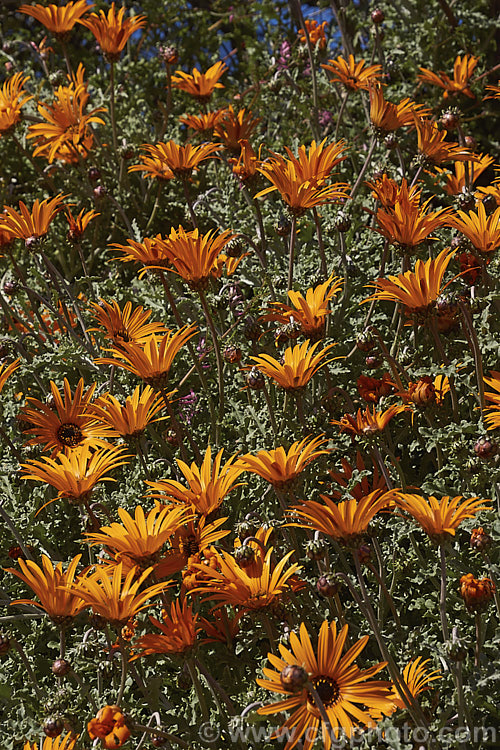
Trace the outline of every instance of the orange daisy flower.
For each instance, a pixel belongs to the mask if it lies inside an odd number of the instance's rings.
[[[131,732],[126,723],[126,717],[117,705],[107,705],[98,711],[96,717],[91,719],[87,726],[87,730],[91,739],[101,739],[102,747],[108,750],[117,750],[129,739]]]
[[[110,245],[110,247],[119,250],[124,256],[117,259],[123,262],[138,262],[142,263],[144,267],[138,274],[140,279],[151,269],[165,268],[169,266],[169,262],[166,256],[164,248],[164,243],[159,233],[155,238],[145,238],[141,243],[130,239],[127,240],[127,245],[115,244]]]
[[[244,182],[258,175],[258,171],[263,162],[260,159],[260,150],[258,156],[248,141],[242,139],[239,144],[240,148],[240,154],[238,158],[230,158],[228,161],[232,168],[232,172],[236,175]]]
[[[218,123],[222,116],[227,112],[225,108],[204,113],[200,113],[197,115],[186,115],[179,117],[179,121],[191,129],[202,134],[206,134],[212,132]]]
[[[300,518],[286,525],[317,530],[349,547],[358,547],[367,531],[369,524],[377,513],[388,506],[394,500],[392,491],[385,492],[378,489],[361,498],[353,498],[337,503],[331,498],[324,494],[319,495],[325,504],[310,500],[302,501],[300,505],[293,506],[288,513],[294,518]]]
[[[488,501],[479,500],[475,497],[463,501],[463,496],[450,497],[446,495],[439,500],[433,496],[429,496],[427,500],[419,495],[397,492],[395,498],[397,505],[403,510],[407,511],[419,524],[428,535],[439,543],[443,543],[450,535],[454,536],[456,530],[463,520],[475,517],[478,512],[490,509],[490,505],[484,503]]]
[[[355,471],[366,474],[367,468],[360,452],[357,450],[355,465],[350,463],[347,459],[341,459],[342,471],[337,472],[330,470],[328,472],[332,480],[337,484],[345,491],[349,488],[349,495],[360,500],[365,496],[376,490],[386,490],[387,486],[384,477],[379,474],[379,470],[376,464],[373,465],[372,474],[371,478],[365,475],[360,481],[352,485],[353,476]],[[329,495],[338,500],[342,498],[343,492],[329,487]]]
[[[220,518],[208,524],[206,516],[201,516],[180,526],[169,540],[169,547],[155,566],[155,573],[158,578],[171,575],[184,569],[182,577],[182,583],[184,590],[190,590],[196,586],[200,575],[200,571],[192,568],[193,564],[202,563],[207,552],[212,549],[213,544],[231,533],[228,529],[220,529],[228,517]]]
[[[384,76],[381,64],[366,65],[365,58],[356,63],[352,54],[350,54],[348,60],[340,56],[336,59],[329,59],[327,64],[321,64],[321,67],[333,74],[329,81],[340,83],[350,90],[369,90],[369,85],[377,82]]]
[[[414,120],[418,138],[418,151],[424,157],[426,162],[431,164],[436,165],[449,161],[477,161],[478,157],[473,154],[470,150],[461,146],[455,142],[446,142],[447,131],[439,129],[437,122],[426,120],[419,116],[414,115]]]
[[[159,143],[155,145],[143,144],[142,148],[146,150],[148,156],[141,156],[142,163],[130,166],[128,172],[140,171],[145,172],[145,176],[161,179],[170,179],[174,177],[189,178],[193,170],[197,170],[202,162],[214,157],[215,153],[223,147],[217,144],[205,143],[195,147],[190,144],[182,146],[171,140],[165,143]],[[167,176],[169,171],[173,177]]]
[[[483,203],[481,201],[477,207],[477,212],[471,211],[468,214],[463,211],[457,211],[449,218],[449,224],[467,237],[479,253],[486,254],[491,253],[500,247],[500,206],[491,214],[487,216]]]
[[[5,135],[14,128],[21,118],[21,110],[23,105],[33,98],[24,90],[24,86],[30,78],[19,72],[6,80],[3,84],[0,90],[0,135]]]
[[[171,80],[172,86],[185,91],[197,99],[201,104],[207,102],[216,88],[224,88],[223,84],[219,82],[220,77],[229,69],[223,62],[219,61],[210,67],[204,74],[198,69],[193,67],[192,74],[188,74],[180,70],[177,70]]]
[[[174,332],[168,329],[164,336],[153,334],[149,336],[140,344],[133,342],[124,342],[118,347],[110,349],[115,358],[102,358],[95,360],[97,364],[107,364],[125,369],[142,379],[147,384],[155,388],[160,389],[166,386],[173,360],[183,345],[196,334],[196,327],[191,325],[182,328]]]
[[[450,174],[446,169],[435,168],[437,174],[446,176],[446,182],[444,189],[448,195],[459,195],[466,189],[468,182],[471,186],[476,182],[480,175],[494,162],[494,158],[487,155],[479,154],[476,161],[456,161],[454,164],[454,174]]]
[[[364,375],[360,375],[357,380],[357,386],[358,392],[361,398],[368,403],[376,403],[382,398],[392,393],[394,389],[394,385],[391,374],[386,372],[383,375],[381,379],[374,378]]]
[[[45,507],[56,499],[64,498],[73,504],[80,504],[87,501],[97,483],[101,481],[117,481],[105,474],[117,467],[129,463],[123,459],[131,457],[123,451],[127,449],[114,447],[92,451],[87,444],[73,450],[68,456],[61,453],[54,458],[44,457],[40,460],[33,460],[21,465],[24,478],[42,482],[50,485],[58,490],[58,496],[41,507]]]
[[[324,336],[326,318],[331,312],[329,305],[331,299],[342,289],[344,279],[332,275],[325,283],[307,289],[305,298],[301,292],[289,290],[288,295],[293,307],[280,303],[272,303],[268,313],[260,318],[265,321],[277,321],[285,325],[292,322],[300,324],[301,332],[311,340],[314,341]]]
[[[141,611],[149,606],[146,602],[165,591],[174,581],[165,581],[152,585],[141,591],[142,585],[154,569],[149,566],[138,578],[136,568],[131,569],[124,578],[121,562],[113,566],[97,566],[95,571],[81,578],[69,589],[84,600],[85,604],[116,628],[122,628]]]
[[[400,406],[392,405],[388,409],[381,411],[376,411],[375,405],[371,411],[368,405],[365,410],[358,409],[356,416],[347,414],[342,417],[340,421],[332,419],[331,424],[338,425],[342,433],[348,433],[352,436],[363,436],[367,437],[383,431],[391,419],[396,415],[406,410],[406,406]]]
[[[186,600],[171,602],[170,613],[166,610],[162,610],[162,622],[149,615],[150,622],[161,631],[161,634],[147,634],[139,638],[132,650],[142,652],[135,655],[133,659],[150,654],[184,654],[192,649],[202,628],[197,623],[199,615],[193,613],[192,605],[187,605]]]
[[[17,359],[12,362],[8,364],[2,363],[0,366],[0,393],[1,393],[6,383],[11,376],[20,366],[20,359]]]
[[[431,114],[431,110],[424,105],[416,103],[408,98],[403,99],[397,104],[392,103],[385,100],[381,86],[377,84],[369,85],[370,103],[370,119],[374,128],[383,133],[391,132],[405,126],[410,127],[414,127],[414,113],[422,117]]]
[[[172,226],[169,236],[165,238],[163,247],[165,255],[174,267],[168,269],[179,275],[182,279],[188,283],[191,289],[199,291],[206,289],[210,278],[220,276],[219,268],[222,251],[234,236],[228,229],[218,235],[215,230],[202,235],[197,228],[191,231],[187,231],[180,225],[176,231]]]
[[[382,177],[372,182],[367,180],[365,183],[372,191],[372,196],[381,204],[383,208],[394,208],[397,203],[408,201],[419,203],[421,194],[421,189],[418,184],[409,187],[405,178],[402,179],[401,184],[390,178],[384,173]]]
[[[328,454],[330,450],[324,447],[328,440],[322,436],[311,439],[307,437],[300,441],[295,441],[287,452],[282,446],[275,449],[260,451],[255,455],[247,454],[240,458],[240,463],[246,471],[257,474],[278,489],[284,489],[290,486],[306,467],[319,456]]]
[[[98,399],[92,406],[92,411],[99,421],[118,435],[128,441],[134,441],[143,433],[149,424],[161,421],[168,417],[157,417],[157,414],[166,407],[162,395],[156,393],[150,386],[146,386],[143,391],[137,386],[132,395],[127,397],[123,405],[111,394],[106,394]]]
[[[490,84],[492,85],[487,85],[485,88],[486,91],[491,91],[492,95],[485,96],[483,100],[485,100],[495,98],[500,98],[500,81],[498,81],[499,86],[498,84],[497,86]]]
[[[327,43],[325,29],[328,24],[326,21],[319,23],[314,19],[304,19],[305,26],[310,43],[314,48],[317,44],[319,49],[324,49]],[[299,41],[303,44],[306,44],[306,35],[302,27],[298,32]]]
[[[55,566],[47,555],[42,554],[42,568],[32,560],[17,559],[22,572],[20,572],[12,568],[5,569],[19,578],[30,587],[39,600],[39,602],[27,599],[21,599],[11,602],[12,605],[21,604],[28,604],[43,610],[56,625],[67,625],[87,606],[81,598],[69,590],[75,579],[76,569],[82,556],[78,555],[71,560],[65,572],[60,561]]]
[[[53,381],[50,383],[52,403],[44,403],[34,397],[28,397],[26,405],[20,411],[19,418],[33,425],[23,433],[31,436],[26,445],[43,445],[44,450],[52,450],[52,457],[60,451],[67,453],[79,446],[86,445],[94,447],[111,447],[106,438],[112,436],[112,432],[107,428],[97,424],[91,406],[92,398],[96,388],[95,382],[84,394],[84,380],[80,379],[73,395],[68,381],[65,377],[63,397]]]
[[[446,98],[452,95],[458,94],[462,94],[475,100],[475,96],[469,87],[470,80],[479,62],[479,58],[469,54],[465,54],[462,58],[459,54],[455,60],[454,65],[453,80],[445,73],[441,71],[437,74],[426,68],[420,67],[421,73],[416,77],[422,82],[437,86],[443,89],[443,97]]]
[[[67,2],[62,6],[51,4],[44,6],[40,4],[20,6],[19,11],[20,12],[33,17],[46,27],[50,31],[58,37],[63,37],[71,31],[76,23],[92,8],[94,7],[94,3],[88,3],[87,0],[76,0],[76,2]]]
[[[413,697],[415,697],[428,689],[431,682],[442,678],[441,674],[438,670],[427,671],[426,666],[430,661],[430,659],[424,659],[420,656],[408,663],[403,670],[403,679]],[[394,702],[397,707],[401,709],[406,709],[406,704],[403,698],[395,686],[394,687],[395,698]]]
[[[353,663],[367,644],[369,637],[364,636],[343,653],[348,633],[348,625],[344,625],[338,635],[336,624],[324,620],[319,632],[317,652],[315,653],[305,624],[301,622],[299,636],[293,631],[290,636],[290,647],[279,644],[280,657],[268,652],[268,657],[273,669],[264,668],[265,679],[257,679],[258,686],[284,696],[284,700],[258,708],[258,714],[268,715],[285,711],[294,711],[282,727],[273,733],[272,738],[290,737],[283,750],[291,750],[305,733],[304,750],[310,750],[314,744],[319,730],[321,730],[323,747],[328,750],[332,747],[332,733],[338,739],[342,730],[349,739],[354,738],[361,729],[373,728],[382,715],[391,715],[394,710],[392,683],[370,679],[385,667],[385,662],[376,664],[365,670],[361,670]],[[320,698],[327,715],[330,727],[325,723],[313,697],[305,686],[309,680]],[[287,675],[292,670],[303,674],[302,685],[298,686],[287,684]]]
[[[115,300],[109,303],[101,299],[99,304],[95,303],[90,303],[92,317],[100,324],[101,328],[92,327],[86,330],[90,332],[105,329],[107,337],[111,339],[117,348],[123,343],[133,342],[142,345],[151,334],[161,335],[167,330],[162,322],[147,322],[153,312],[140,306],[133,309],[131,301],[127,301],[122,310]]]
[[[231,104],[224,112],[223,110],[217,121],[214,131],[215,136],[222,140],[226,148],[231,151],[239,152],[240,148],[239,140],[247,140],[255,130],[262,118],[252,118],[252,112],[245,109],[240,109],[236,114]]]
[[[0,220],[0,230],[8,232],[14,237],[28,241],[28,244],[31,248],[35,241],[47,234],[50,225],[54,218],[64,207],[63,202],[66,195],[58,194],[54,198],[41,201],[37,198],[30,211],[24,202],[19,202],[19,212],[8,206],[4,206],[4,211]]]
[[[92,209],[88,211],[84,209],[81,210],[76,217],[74,217],[69,207],[66,207],[65,214],[69,226],[68,233],[68,239],[73,242],[79,242],[90,222],[101,214]]]
[[[244,470],[240,463],[236,461],[236,453],[222,466],[222,459],[223,449],[219,450],[212,463],[211,448],[208,445],[201,467],[194,462],[189,466],[182,460],[176,459],[177,464],[189,487],[175,480],[167,479],[156,482],[149,481],[145,482],[155,491],[147,496],[155,498],[162,502],[182,504],[190,506],[195,513],[207,516],[220,506],[225,496],[242,484],[235,482]]]
[[[96,13],[92,13],[84,19],[79,20],[79,23],[89,29],[95,37],[103,53],[109,61],[116,62],[119,58],[130,37],[137,31],[146,25],[146,16],[140,15],[124,19],[125,7],[121,7],[116,13],[114,1],[106,14],[103,9]]]
[[[373,284],[367,285],[375,287],[377,291],[363,302],[378,300],[387,300],[401,303],[406,309],[406,314],[415,315],[417,319],[426,315],[435,304],[438,298],[456,277],[452,279],[442,287],[443,276],[456,251],[446,248],[434,259],[429,259],[424,262],[417,260],[414,271],[408,271],[397,276],[390,276],[386,279],[379,279]]]
[[[481,579],[477,579],[470,573],[460,577],[460,594],[469,612],[480,612],[485,609],[490,601],[494,598],[496,590],[495,584],[490,578],[486,577]]]
[[[62,734],[55,738],[45,737],[42,747],[42,750],[74,750],[76,742],[78,741],[78,735],[71,734],[62,735]],[[27,741],[24,746],[23,750],[39,750],[40,746],[38,742],[31,744]]]
[[[316,354],[316,349],[320,345],[319,341],[310,346],[309,338],[304,343],[286,349],[283,356],[284,364],[267,354],[251,357],[259,371],[271,378],[281,387],[288,391],[295,391],[305,388],[311,379],[319,370],[337,358],[322,361],[325,355],[335,344],[329,344]]]

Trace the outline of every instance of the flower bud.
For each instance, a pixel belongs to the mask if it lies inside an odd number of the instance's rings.
[[[375,341],[373,336],[370,331],[366,330],[359,334],[356,341],[356,345],[359,350],[363,352],[368,352],[372,350],[375,345]]]
[[[460,582],[460,593],[469,612],[479,612],[485,609],[494,596],[496,589],[495,584],[488,578],[477,579],[470,573],[461,577]]]
[[[492,458],[498,453],[498,446],[496,442],[491,438],[485,436],[478,439],[475,444],[473,449],[476,456],[484,460]]]
[[[3,633],[0,633],[0,656],[7,654],[10,649],[11,645],[8,636]]]
[[[250,388],[254,390],[258,390],[264,388],[265,383],[264,376],[256,367],[252,367],[250,371],[248,371],[245,377],[246,385]]]
[[[372,11],[371,15],[371,19],[374,24],[378,25],[384,22],[385,16],[383,12],[380,8],[377,8]]]
[[[357,549],[356,553],[361,564],[367,564],[371,559],[371,548],[367,545],[362,545]]]
[[[316,586],[318,593],[323,596],[328,598],[334,596],[339,590],[340,586],[340,582],[334,577],[328,577],[322,574],[318,580]]]
[[[101,177],[101,173],[99,169],[95,167],[91,167],[88,171],[87,175],[90,182],[97,182],[100,178]]]
[[[255,558],[255,550],[248,545],[242,545],[236,549],[234,553],[234,557],[240,567],[244,569],[250,566],[253,562]]]
[[[223,357],[226,362],[232,364],[236,364],[241,360],[242,356],[242,352],[240,348],[230,345],[228,345],[223,352]]]
[[[379,358],[373,355],[370,355],[365,358],[365,363],[366,367],[372,369],[376,368],[380,366],[381,362]]]
[[[50,738],[54,738],[60,735],[64,729],[64,725],[62,720],[58,717],[48,717],[44,722],[42,728],[46,736]]]
[[[471,533],[470,543],[470,547],[481,552],[487,550],[491,545],[493,540],[491,536],[485,532],[483,528],[481,527],[473,529]]]
[[[70,662],[62,658],[57,658],[53,663],[51,667],[51,671],[56,675],[60,677],[67,675],[72,669]]]
[[[325,542],[321,539],[316,539],[312,540],[308,540],[305,544],[305,552],[307,557],[311,560],[319,560],[323,559],[325,555],[326,547]]]

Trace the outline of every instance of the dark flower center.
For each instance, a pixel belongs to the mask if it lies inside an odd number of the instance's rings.
[[[194,536],[189,536],[188,538],[182,541],[181,547],[183,554],[187,556],[187,557],[191,557],[195,555],[200,551],[199,544],[197,540]]]
[[[56,434],[59,441],[64,445],[68,447],[75,447],[82,441],[83,437],[82,430],[76,425],[71,423],[67,423],[61,425],[58,429]]]
[[[310,678],[310,682],[311,682],[318,694],[325,708],[327,709],[335,705],[338,701],[340,697],[340,690],[336,681],[330,677],[324,676]],[[310,694],[308,694],[308,701],[315,706],[314,700]]]
[[[118,331],[114,334],[115,338],[127,343],[131,341],[131,338],[128,332],[125,328],[124,328]]]

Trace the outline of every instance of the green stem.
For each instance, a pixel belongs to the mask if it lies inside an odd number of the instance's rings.
[[[446,610],[446,597],[447,581],[446,558],[446,552],[443,544],[440,544],[440,551],[441,575],[440,600],[440,616],[443,638],[445,642],[449,640],[449,631]]]
[[[197,674],[197,669],[192,659],[187,659],[186,662],[191,679],[198,699],[203,719],[206,722],[209,718],[209,713],[204,692]]]
[[[121,675],[119,689],[117,694],[116,705],[120,706],[124,693],[127,675],[128,661],[125,645],[123,640],[120,635],[119,639],[121,660]]]
[[[362,183],[363,178],[367,170],[372,158],[376,143],[376,138],[372,137],[369,147],[367,155],[365,161],[357,178],[356,182],[353,187],[350,194],[350,198],[353,199],[357,193]]]
[[[321,268],[321,272],[325,281],[328,277],[327,264],[323,239],[322,234],[321,226],[318,213],[316,207],[313,207],[313,214],[316,230],[320,255]]]
[[[288,283],[288,290],[292,290],[293,280],[294,260],[295,244],[296,240],[297,220],[296,216],[293,216],[289,242],[289,260]]]
[[[199,289],[199,294],[206,321],[209,328],[216,356],[218,379],[219,407],[215,443],[219,445],[220,425],[223,418],[225,405],[224,396],[224,385],[223,368],[224,366],[219,344],[219,338],[213,320],[210,309],[203,291]]]
[[[112,129],[113,146],[116,156],[118,151],[117,144],[117,132],[115,110],[115,63],[112,61],[110,61],[110,113]]]

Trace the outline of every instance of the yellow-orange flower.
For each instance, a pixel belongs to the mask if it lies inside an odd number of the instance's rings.
[[[100,214],[92,209],[88,211],[82,208],[76,217],[74,217],[69,207],[66,207],[65,214],[69,225],[68,234],[68,239],[73,242],[79,242],[90,222],[100,215]]]
[[[96,13],[92,13],[84,19],[79,20],[79,23],[83,25],[91,31],[95,37],[104,55],[112,62],[117,61],[129,39],[134,33],[145,26],[146,22],[146,16],[140,15],[124,19],[125,11],[125,7],[121,7],[116,13],[114,1],[106,14],[103,9]]]
[[[151,268],[158,268],[168,267],[169,262],[165,254],[163,239],[159,233],[155,238],[146,238],[141,242],[129,239],[127,241],[128,245],[114,244],[109,246],[123,253],[123,257],[117,258],[123,262],[138,262],[142,263],[144,267],[138,274],[140,279]]]
[[[87,0],[76,0],[76,2],[67,2],[62,6],[51,4],[44,6],[40,4],[28,5],[20,5],[19,12],[33,17],[46,27],[50,31],[59,37],[66,35],[83,16],[87,12],[94,7],[94,3],[88,3]]]
[[[130,515],[124,508],[118,508],[118,514],[122,523],[113,523],[109,526],[102,526],[99,532],[92,532],[84,534],[91,545],[102,545],[115,558],[116,562],[123,562],[129,566],[138,566],[142,568],[154,566],[164,545],[189,517],[185,507],[155,507],[146,515],[143,508],[139,505],[135,509],[134,517]]]
[[[159,335],[164,333],[166,329],[163,323],[154,321],[147,322],[153,312],[145,309],[141,306],[132,309],[132,302],[127,301],[122,310],[115,300],[109,303],[102,299],[99,304],[95,303],[90,303],[93,318],[106,330],[107,337],[111,339],[117,348],[123,343],[133,342],[141,345],[153,334]],[[97,331],[102,329],[91,327],[88,331]]]
[[[260,159],[260,148],[259,151],[259,155],[257,155],[249,142],[243,139],[240,142],[240,153],[238,159],[234,158],[230,158],[228,161],[232,168],[232,172],[240,178],[243,182],[252,178],[257,174],[262,163]]]
[[[163,336],[152,334],[140,344],[133,342],[123,342],[119,347],[110,349],[115,358],[101,358],[96,360],[96,364],[107,364],[123,368],[139,377],[147,384],[155,388],[163,388],[167,383],[171,366],[175,357],[184,344],[196,334],[196,328],[192,326],[186,326],[174,332],[170,330]]]
[[[289,290],[288,295],[293,307],[280,303],[271,303],[269,311],[260,318],[265,321],[271,320],[286,324],[291,322],[298,323],[303,334],[313,341],[323,337],[325,329],[326,318],[331,312],[329,305],[331,298],[341,290],[344,279],[331,275],[327,281],[307,290],[305,297],[299,292]]]
[[[387,372],[379,379],[361,374],[357,379],[357,386],[358,392],[362,399],[368,403],[376,403],[382,398],[392,393],[394,389],[394,384],[392,380],[392,376]]]
[[[49,229],[51,223],[55,217],[63,208],[64,195],[58,194],[54,198],[41,201],[36,199],[31,210],[31,212],[23,201],[19,201],[19,212],[9,206],[4,206],[4,210],[0,220],[0,230],[8,232],[15,238],[24,239],[32,247],[32,241],[40,238],[46,235]]]
[[[21,572],[11,568],[5,569],[19,578],[30,587],[40,601],[38,602],[27,599],[14,600],[11,604],[28,604],[43,610],[57,624],[66,625],[80,612],[87,606],[80,597],[69,590],[74,581],[78,564],[81,558],[80,554],[73,558],[64,572],[60,561],[55,566],[47,555],[42,554],[42,568],[32,560],[18,559]]]
[[[162,395],[156,393],[150,386],[146,386],[143,391],[137,386],[132,395],[127,397],[123,405],[111,394],[106,394],[100,397],[92,406],[92,412],[98,420],[115,433],[127,440],[135,439],[142,434],[148,425],[162,420],[167,417],[157,417],[157,414],[166,407]]]
[[[449,174],[446,169],[435,168],[436,173],[446,175],[446,181],[444,188],[447,194],[452,195],[460,195],[469,185],[473,185],[484,171],[494,162],[494,158],[487,155],[479,154],[476,161],[456,161],[454,164],[454,174]]]
[[[51,390],[52,404],[44,403],[34,397],[28,397],[26,406],[20,411],[20,419],[31,424],[30,428],[24,431],[26,435],[31,436],[26,445],[43,445],[45,450],[52,450],[53,456],[60,451],[70,452],[79,446],[86,445],[93,447],[110,447],[106,438],[113,436],[109,429],[95,423],[95,419],[91,407],[92,398],[96,387],[95,383],[84,393],[84,378],[80,378],[73,395],[68,381],[65,377],[63,397],[53,380],[50,384]]]
[[[377,513],[388,506],[394,500],[392,491],[384,492],[378,489],[361,498],[353,498],[337,503],[326,495],[320,494],[323,504],[310,500],[302,501],[300,505],[294,506],[288,513],[294,518],[299,517],[298,521],[291,521],[288,525],[314,529],[348,546],[358,546],[363,536],[367,531],[369,524]]]
[[[197,170],[202,162],[214,157],[215,153],[223,147],[218,144],[205,143],[198,146],[193,146],[189,144],[182,146],[171,140],[165,143],[149,144],[143,144],[142,148],[146,151],[147,155],[141,156],[142,163],[130,166],[128,172],[141,171],[147,176],[159,179],[171,179],[175,177],[189,178],[193,170]]]
[[[288,562],[294,551],[289,552],[274,565],[272,561],[273,548],[269,548],[260,567],[260,575],[251,576],[246,569],[242,568],[231,554],[223,551],[215,553],[217,569],[200,565],[196,566],[210,577],[191,592],[206,594],[204,601],[211,601],[218,602],[217,606],[229,605],[235,607],[241,607],[249,611],[266,609],[281,599],[282,595],[290,588],[290,579],[302,567],[295,563],[287,567]]]
[[[234,236],[229,230],[219,233],[212,231],[202,235],[197,228],[191,231],[187,231],[180,225],[177,230],[172,227],[169,235],[164,240],[163,248],[165,256],[171,263],[173,267],[168,269],[175,272],[195,290],[204,290],[208,285],[210,277],[217,277],[219,273],[219,265],[222,251]]]
[[[223,84],[218,81],[228,69],[224,63],[220,61],[210,67],[204,74],[198,69],[193,67],[192,74],[188,74],[181,70],[177,70],[171,80],[172,86],[185,91],[203,103],[208,101],[216,88],[224,88]]]
[[[496,590],[495,584],[491,579],[487,577],[481,579],[477,579],[470,573],[460,577],[460,593],[466,605],[467,609],[471,612],[479,612],[486,608],[487,604],[494,598]]]
[[[441,674],[438,670],[427,671],[426,666],[430,661],[430,659],[424,659],[420,656],[408,663],[403,670],[403,679],[413,697],[414,697],[429,689],[429,683],[442,678]],[[395,686],[394,691],[395,697],[394,702],[397,707],[401,709],[405,709],[407,704]]]
[[[409,187],[405,178],[403,178],[400,185],[394,180],[390,178],[384,173],[382,177],[372,182],[367,180],[365,183],[372,191],[372,196],[381,204],[383,208],[393,208],[398,203],[409,201],[420,203],[421,189],[418,184]]]
[[[414,127],[414,113],[423,117],[432,113],[425,105],[417,104],[408,98],[403,99],[397,104],[392,103],[385,100],[381,86],[376,84],[370,84],[369,88],[370,100],[370,119],[374,128],[384,133],[391,132],[405,126]]]
[[[183,461],[177,458],[177,464],[187,483],[187,488],[184,484],[172,479],[167,479],[155,482],[149,481],[145,482],[155,491],[148,496],[166,502],[188,505],[197,514],[208,515],[220,506],[225,496],[242,483],[235,482],[243,471],[243,467],[237,462],[235,453],[223,466],[222,461],[223,448],[219,451],[212,462],[211,447],[208,445],[201,467],[194,462],[189,466]]]
[[[101,739],[102,747],[108,750],[117,750],[129,739],[131,732],[126,723],[126,717],[117,705],[106,705],[97,712],[96,717],[92,719],[87,725],[87,730],[91,739]]]
[[[390,276],[386,279],[378,279],[376,283],[368,285],[375,287],[377,291],[365,301],[378,300],[387,300],[401,303],[409,314],[420,316],[426,315],[435,304],[437,299],[454,279],[442,286],[443,276],[455,253],[446,247],[435,259],[429,259],[424,262],[418,259],[414,271],[408,271],[397,276]]]
[[[182,570],[189,565],[188,569],[183,571],[183,589],[189,590],[195,587],[200,573],[199,570],[191,569],[193,564],[200,563],[215,542],[232,533],[227,529],[220,529],[228,518],[222,517],[208,524],[206,516],[201,516],[180,526],[169,540],[169,546],[155,566],[155,573],[158,578],[171,575]]]
[[[446,141],[447,130],[439,130],[438,124],[434,121],[424,119],[420,116],[414,115],[414,121],[417,132],[418,142],[418,151],[424,157],[426,162],[435,165],[443,163],[447,161],[476,161],[479,159],[468,149],[455,142],[450,142]]]
[[[367,65],[364,58],[356,63],[352,54],[350,54],[348,60],[340,56],[336,59],[329,59],[327,64],[323,64],[320,66],[334,75],[329,81],[341,83],[347,88],[353,90],[369,90],[369,85],[379,81],[383,75],[382,66],[379,64]]]
[[[281,387],[288,391],[294,391],[304,388],[318,371],[330,363],[334,358],[324,361],[325,354],[336,344],[329,344],[318,352],[315,351],[320,344],[319,340],[310,346],[310,339],[300,344],[286,349],[283,356],[283,364],[266,353],[251,358],[256,364],[257,369],[272,379]]]
[[[255,130],[262,118],[253,118],[252,112],[245,109],[240,109],[236,114],[231,104],[227,109],[222,112],[215,125],[214,133],[216,137],[223,141],[225,147],[231,151],[240,151],[239,141],[248,139]]]
[[[294,442],[287,452],[282,446],[275,449],[259,451],[256,455],[246,454],[240,458],[240,462],[245,470],[257,474],[278,489],[284,489],[292,484],[295,480],[310,463],[320,456],[328,454],[330,451],[324,447],[328,440],[322,436],[311,439],[307,437],[300,441]]]
[[[42,750],[74,750],[75,745],[78,740],[78,735],[71,733],[62,736],[62,734],[55,738],[46,737],[43,743]],[[23,750],[39,750],[40,746],[38,742],[31,744],[27,741],[24,746]]]
[[[485,377],[484,381],[487,386],[493,389],[493,391],[486,391],[484,395],[487,400],[495,405],[500,406],[500,372],[496,371],[490,371],[490,378]]]
[[[112,566],[97,566],[95,571],[79,578],[70,590],[84,600],[85,604],[115,627],[120,628],[124,626],[140,612],[148,606],[146,602],[166,590],[174,582],[165,581],[150,586],[141,590],[142,585],[154,569],[149,566],[138,578],[136,569],[132,568],[124,579],[122,562]]]
[[[417,76],[420,81],[434,85],[443,89],[443,97],[446,98],[451,95],[462,94],[475,100],[475,96],[469,87],[470,80],[478,63],[479,58],[469,54],[465,54],[462,58],[459,54],[455,60],[454,65],[453,80],[445,73],[441,71],[437,74],[426,68],[420,67],[421,73]]]
[[[446,495],[439,500],[433,496],[429,496],[427,500],[421,496],[413,494],[397,492],[395,498],[397,505],[411,515],[419,524],[429,536],[437,541],[442,542],[450,535],[454,536],[456,530],[463,520],[475,517],[478,512],[489,509],[490,505],[485,504],[486,501],[478,500],[477,496],[463,501],[463,496],[450,497]]]
[[[225,109],[217,109],[219,110],[200,113],[197,115],[185,115],[180,117],[179,121],[191,129],[203,134],[213,131],[219,121],[226,111]]]
[[[13,373],[19,368],[21,360],[17,359],[12,362],[8,364],[4,364],[4,363],[0,365],[0,393],[1,393],[6,383]]]
[[[328,25],[327,21],[320,23],[314,19],[305,19],[305,25],[310,44],[314,47],[317,45],[319,49],[324,49],[327,43],[326,38],[325,29]],[[298,32],[299,39],[302,44],[306,44],[306,35],[302,27]]]
[[[493,252],[500,247],[500,206],[491,214],[487,217],[483,202],[480,202],[477,207],[477,212],[471,211],[467,213],[463,211],[457,211],[449,218],[449,224],[467,237],[474,246],[478,252],[485,254]]]
[[[21,107],[32,98],[24,89],[24,85],[31,78],[19,72],[15,74],[4,82],[0,90],[0,135],[4,135],[14,128],[21,118]]]
[[[329,750],[335,738],[339,738],[342,730],[349,739],[357,737],[360,729],[373,728],[382,715],[390,715],[394,712],[393,687],[391,682],[370,679],[385,667],[386,662],[378,663],[363,671],[353,663],[367,644],[369,637],[365,635],[343,653],[348,633],[348,625],[344,625],[338,635],[336,624],[325,620],[320,628],[317,651],[314,651],[306,625],[301,622],[299,634],[291,632],[289,648],[279,643],[281,658],[272,653],[267,654],[273,669],[263,668],[265,679],[260,678],[256,681],[261,687],[284,696],[284,700],[260,707],[258,713],[266,715],[288,711],[294,711],[281,727],[273,733],[272,738],[288,737],[284,750],[291,750],[305,733],[304,750],[311,750],[320,729],[322,734],[322,747]],[[297,690],[284,684],[282,677],[289,669],[295,667],[304,669],[304,681]],[[325,723],[319,708],[305,685],[308,679],[321,699],[330,727]]]
[[[382,411],[377,411],[374,405],[371,411],[368,405],[365,410],[358,409],[356,416],[345,414],[340,421],[332,419],[331,424],[338,425],[341,432],[348,433],[352,436],[363,436],[368,437],[384,430],[389,421],[396,415],[406,410],[406,407],[393,405],[387,409]]]
[[[376,490],[385,490],[387,487],[384,477],[379,474],[379,470],[375,462],[373,469],[372,477],[366,476],[367,472],[367,468],[360,452],[357,450],[355,464],[343,458],[341,459],[342,471],[340,472],[329,470],[329,474],[332,480],[342,488],[342,491],[329,488],[329,495],[337,500],[341,499],[348,486],[349,486],[349,495],[360,500],[365,496]],[[360,473],[365,474],[356,484],[352,485],[352,481],[355,470]]]
[[[134,651],[141,651],[134,658],[150,654],[183,654],[193,648],[201,628],[197,622],[199,615],[193,613],[192,605],[188,605],[186,600],[171,602],[170,613],[166,610],[162,610],[162,622],[149,615],[150,622],[161,631],[161,634],[147,634],[140,637],[134,646]]]

